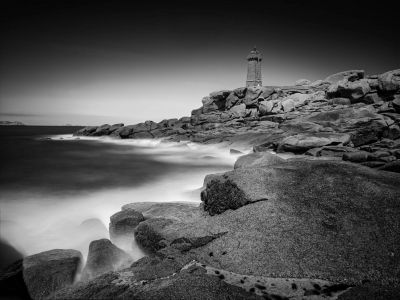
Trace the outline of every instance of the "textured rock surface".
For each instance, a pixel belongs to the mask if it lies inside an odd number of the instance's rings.
[[[99,239],[91,242],[89,246],[89,251],[86,264],[82,272],[82,280],[86,281],[105,273],[110,271],[114,271],[128,265],[133,261],[130,256],[122,250],[117,247],[113,244],[107,239]]]
[[[132,209],[126,209],[115,214],[110,217],[110,222],[109,226],[110,238],[113,239],[117,238],[119,236],[127,235],[131,235],[134,229],[140,222],[144,221],[144,217],[141,213],[136,211]]]
[[[34,299],[42,299],[57,290],[73,284],[76,274],[80,270],[82,262],[82,257],[79,251],[70,249],[66,250],[58,249],[54,249],[26,257],[23,260],[23,277],[30,295]]]

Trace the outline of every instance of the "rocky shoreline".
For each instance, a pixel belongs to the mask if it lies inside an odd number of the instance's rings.
[[[312,83],[306,80],[297,81],[298,85],[275,87],[271,86],[242,88],[214,92],[202,99],[202,106],[192,111],[191,116],[178,119],[169,119],[156,123],[152,121],[131,125],[118,124],[86,127],[76,132],[76,136],[109,136],[122,139],[133,138],[160,138],[171,141],[190,141],[209,144],[222,143],[237,149],[252,147],[255,152],[274,150],[279,153],[290,153],[294,155],[307,155],[313,157],[327,157],[345,160],[381,170],[400,172],[400,69],[377,75],[366,76],[363,70],[354,70],[338,73]]]
[[[248,88],[215,92],[204,98],[202,107],[193,111],[191,117],[130,125],[117,124],[82,128],[76,136],[112,136],[116,138],[162,138],[169,141],[192,141],[202,143],[224,143],[228,148],[241,150],[251,148],[254,152],[239,157],[231,171],[206,176],[201,194],[201,204],[188,202],[151,203],[147,202],[130,203],[110,217],[109,238],[91,242],[85,264],[79,251],[56,249],[29,256],[8,267],[0,276],[1,296],[40,299],[309,299],[399,299],[400,292],[400,156],[400,69],[375,76],[365,76],[363,71],[355,70],[335,74],[314,83],[302,79],[295,86]],[[119,239],[137,243],[147,256],[135,261],[116,245]]]

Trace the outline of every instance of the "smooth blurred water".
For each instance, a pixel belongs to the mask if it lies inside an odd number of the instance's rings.
[[[120,210],[121,206],[128,203],[146,201],[200,201],[199,193],[205,175],[231,169],[237,157],[229,154],[229,149],[188,143],[165,143],[158,140],[115,140],[108,138],[78,138],[66,133],[74,129],[66,127],[23,127],[11,129],[4,126],[0,128],[1,147],[0,152],[0,230],[1,238],[26,255],[56,248],[71,248],[79,250],[86,256],[88,245],[91,240],[104,237],[108,238],[108,225],[110,216]],[[133,248],[132,256],[141,255]]]

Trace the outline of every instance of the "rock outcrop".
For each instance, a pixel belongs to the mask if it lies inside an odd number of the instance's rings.
[[[131,209],[126,209],[115,214],[110,217],[109,231],[111,240],[115,239],[121,236],[131,235],[132,236],[134,229],[140,222],[144,221],[144,217],[141,213]]]
[[[29,293],[32,299],[44,299],[52,293],[67,286],[72,285],[78,272],[79,272],[82,264],[82,257],[80,252],[75,250],[69,249],[65,250],[59,249],[54,249],[26,257],[23,260],[23,278]]]
[[[113,244],[107,239],[99,239],[91,242],[89,246],[89,251],[86,264],[83,270],[82,275],[82,280],[84,281],[89,280],[102,274],[120,269],[124,266],[129,265],[132,261],[131,257],[126,253]]]
[[[328,76],[325,80],[321,80],[311,83],[306,80],[300,80],[293,86],[269,86],[245,88],[238,88],[234,90],[223,90],[211,93],[202,99],[202,106],[192,111],[191,116],[178,119],[164,120],[158,123],[150,121],[133,125],[116,124],[112,126],[106,124],[98,127],[85,127],[75,134],[89,136],[108,135],[119,138],[161,138],[172,141],[183,141],[188,140],[201,143],[224,143],[240,149],[253,147],[256,152],[271,150],[299,154],[307,153],[316,157],[333,155],[340,158],[340,153],[349,152],[347,148],[352,148],[357,151],[369,151],[374,158],[374,152],[379,151],[388,152],[391,158],[379,159],[364,165],[394,171],[392,158],[397,156],[393,154],[400,149],[400,70],[394,70],[378,75],[367,76],[363,70],[350,70]],[[344,147],[342,151],[322,151],[322,147]],[[392,164],[384,167],[381,163]]]

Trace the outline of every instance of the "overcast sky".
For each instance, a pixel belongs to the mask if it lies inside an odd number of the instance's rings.
[[[236,88],[244,85],[246,77],[246,56],[255,44],[263,55],[262,69],[264,85],[288,85],[301,78],[312,80],[322,79],[330,74],[349,69],[363,69],[369,74],[376,74],[400,67],[400,52],[398,32],[398,13],[392,1],[374,1],[373,6],[363,2],[357,4],[339,0],[328,4],[323,1],[278,1],[274,4],[269,1],[242,1],[240,5],[230,1],[165,1],[162,5],[150,0],[140,4],[135,1],[22,1],[3,1],[0,8],[2,37],[0,75],[0,120],[16,120],[31,124],[93,124],[122,122],[130,124],[150,119],[157,121],[167,118],[189,116],[191,110],[200,106],[202,97],[215,90]]]

